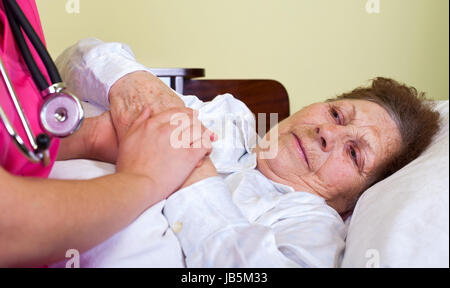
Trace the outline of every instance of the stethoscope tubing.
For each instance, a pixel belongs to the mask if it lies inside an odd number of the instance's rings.
[[[34,151],[29,150],[22,139],[16,131],[11,123],[2,107],[0,105],[0,117],[8,133],[17,147],[26,157],[30,161],[34,163],[39,163],[45,160],[46,152],[38,152],[38,147],[36,142],[34,138],[29,124],[25,116],[22,108],[15,92],[12,84],[9,78],[3,61],[0,56],[0,71],[7,88],[23,126],[25,130],[30,143]]]
[[[39,55],[46,68],[51,80],[53,84],[62,82],[60,75],[57,68],[39,37],[15,0],[3,0],[3,2],[10,26],[20,50],[34,80],[39,89],[43,91],[49,87],[49,84],[38,67],[31,53],[21,30],[21,27]]]
[[[9,78],[5,65],[1,57],[0,58],[0,70],[4,81],[12,100],[15,107],[17,113],[20,119],[23,124],[23,126],[33,150],[37,150],[37,145],[34,138],[30,125],[26,117],[13,86],[12,82]],[[10,128],[6,127],[10,135],[13,137],[11,133],[10,134],[11,129],[14,130],[8,119],[7,123],[9,123]],[[7,120],[6,113],[2,113],[4,114]],[[16,135],[18,134],[14,131],[14,134]],[[2,117],[2,121],[3,119],[4,117]]]

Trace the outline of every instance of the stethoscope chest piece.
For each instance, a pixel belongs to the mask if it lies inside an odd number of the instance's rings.
[[[80,102],[77,97],[76,97],[64,89],[63,83],[56,83],[43,92],[45,100],[40,113],[40,121],[43,129],[52,135],[60,138],[69,136],[78,130],[84,118],[84,113]]]

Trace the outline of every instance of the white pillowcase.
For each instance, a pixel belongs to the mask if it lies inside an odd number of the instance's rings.
[[[435,107],[441,114],[442,128],[430,147],[417,159],[390,177],[375,185],[365,192],[358,202],[350,222],[347,239],[346,249],[342,263],[342,267],[449,267],[449,101],[442,101]]]

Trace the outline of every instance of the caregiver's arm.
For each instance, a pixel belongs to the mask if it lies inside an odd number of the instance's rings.
[[[194,121],[192,109],[176,109],[161,114],[149,120],[150,110],[145,110],[130,129],[119,149],[116,174],[85,181],[65,181],[19,177],[13,176],[0,168],[0,183],[4,184],[0,192],[0,266],[36,266],[64,259],[67,249],[78,249],[81,253],[105,240],[137,218],[146,208],[165,198],[180,186],[195,166],[210,150],[204,148],[198,149],[188,148],[175,150],[170,144],[170,135],[175,128],[168,123],[171,116],[175,113],[183,112]],[[208,139],[191,139],[191,145],[200,141],[208,141]],[[170,175],[165,171],[171,171]]]
[[[64,259],[67,249],[77,249],[80,253],[100,243],[124,227],[139,215],[153,201],[151,193],[156,192],[153,184],[144,177],[131,174],[119,173],[87,181],[73,181],[43,180],[12,176],[0,168],[0,183],[8,183],[8,187],[0,189],[0,232],[0,267],[38,266],[58,261]]]

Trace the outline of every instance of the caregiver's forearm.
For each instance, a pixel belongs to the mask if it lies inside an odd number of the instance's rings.
[[[87,181],[65,181],[41,179],[34,179],[11,176],[0,168],[0,182],[9,184],[0,189],[0,266],[32,266],[48,264],[64,259],[66,251],[70,249],[77,249],[81,253],[91,248],[105,240],[133,221],[148,207],[158,201],[152,183],[146,178],[128,174],[119,173]]]

